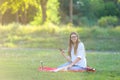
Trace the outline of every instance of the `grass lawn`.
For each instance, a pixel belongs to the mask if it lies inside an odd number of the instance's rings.
[[[0,49],[0,79],[3,80],[120,80],[120,60],[120,52],[114,52],[112,55],[112,52],[87,52],[87,57],[88,65],[92,67],[96,68],[97,71],[93,73],[91,72],[82,72],[84,73],[76,72],[78,73],[72,72],[60,72],[56,73],[48,72],[40,72],[39,73],[38,68],[40,65],[40,61],[43,61],[45,66],[56,67],[65,62],[65,60],[62,56],[58,50],[46,49],[32,49],[26,48],[28,49]]]

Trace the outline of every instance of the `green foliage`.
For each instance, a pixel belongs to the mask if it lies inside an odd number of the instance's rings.
[[[33,6],[38,7],[38,5],[36,1],[37,0],[19,0],[21,1],[15,0],[5,0],[0,7],[0,10],[2,13],[3,14],[8,10],[10,9],[12,13],[16,13],[16,12],[20,11],[24,12],[26,10],[31,6],[29,5]]]
[[[13,23],[15,24],[11,24],[4,26],[0,26],[0,34],[3,34],[1,35],[0,36],[0,47],[7,47],[11,48],[11,47],[34,48],[67,48],[68,44],[69,34],[74,31],[77,32],[78,32],[79,35],[81,40],[82,41],[84,42],[87,50],[95,50],[106,51],[108,50],[119,51],[120,43],[120,36],[119,38],[120,32],[120,27],[118,26],[119,27],[110,28],[94,27],[88,28],[90,27],[73,27],[68,24],[69,25],[62,25],[58,26],[53,24],[48,23],[41,26],[37,26],[23,25],[17,24]]]
[[[119,3],[116,2],[116,0],[73,0],[73,24],[78,25],[87,25],[91,26],[96,25],[98,19],[104,16],[108,16],[112,15],[110,16],[115,16],[119,18],[120,10],[119,10],[120,8]],[[68,23],[69,21],[69,0],[62,1],[60,0],[61,5],[60,8],[63,12],[61,12],[61,19],[63,23]]]
[[[39,7],[39,11],[37,13],[35,17],[34,15],[34,20],[29,23],[33,25],[38,25],[42,24],[42,15],[41,10],[42,12],[41,7]]]
[[[105,8],[105,4],[103,0],[90,0],[90,7],[89,5],[90,9],[89,11],[91,14],[92,15],[96,17],[100,17],[104,15],[103,11]]]
[[[48,0],[47,5],[47,22],[51,22],[54,23],[59,24],[60,20],[59,12],[58,11],[59,7],[59,3],[58,0]]]
[[[46,25],[48,23],[52,23],[59,24],[60,22],[60,18],[58,10],[59,8],[59,4],[58,0],[48,0],[46,8],[47,8],[46,14],[47,12],[47,16]],[[37,15],[34,17],[34,21],[33,21],[30,23],[34,25],[38,25],[42,24],[42,12],[41,7],[39,7]]]
[[[109,15],[113,16],[117,16],[118,13],[119,15],[118,9],[119,9],[115,3],[111,1],[110,1],[106,3],[105,4],[105,9],[102,11],[104,11],[104,15],[108,15],[109,17]]]
[[[92,20],[85,16],[81,17],[80,16],[79,25],[84,26],[92,26],[94,23],[94,19],[92,19]]]
[[[0,9],[1,14],[4,14],[6,11],[8,7],[7,8],[8,2],[4,2],[4,4],[1,4]]]
[[[99,26],[106,27],[115,27],[118,23],[118,18],[115,16],[107,16],[105,17],[101,17],[98,21]]]
[[[6,24],[14,22],[23,23],[21,24],[26,24],[32,20],[33,20],[33,16],[36,14],[36,10],[39,6],[38,2],[37,1],[39,0],[19,0],[21,1],[17,0],[4,0],[0,6],[0,21],[2,24]]]
[[[97,20],[102,17],[107,16],[116,16],[118,19],[120,16],[120,0],[73,0],[73,24],[78,26],[79,25],[92,26],[97,24]],[[1,0],[0,3],[0,21],[3,25],[4,23],[6,24],[12,22],[17,22],[15,21],[22,23],[26,23],[26,24],[30,22],[30,24],[38,25],[42,23],[42,17],[43,19],[42,12],[40,5],[41,5],[40,2],[41,0],[7,0]],[[69,23],[70,16],[69,15],[69,1],[71,0],[47,0],[47,7],[46,5],[47,11],[46,10],[47,17],[46,22],[58,24],[60,23],[67,24]],[[43,2],[42,4],[44,4]]]
[[[90,1],[89,0],[73,0],[73,24],[75,24],[75,25],[81,25],[81,26],[84,25],[86,26],[89,25],[90,20],[88,19],[89,18],[89,14],[91,14],[91,12],[89,8],[90,8]],[[88,13],[90,13],[88,14]]]

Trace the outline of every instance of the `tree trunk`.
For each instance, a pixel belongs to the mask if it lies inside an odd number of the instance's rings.
[[[42,11],[42,24],[44,24],[44,21],[45,23],[47,16],[46,11],[47,1],[49,0],[41,0],[40,3]]]
[[[0,14],[0,22],[1,26],[3,23],[2,18],[2,14]]]
[[[69,7],[70,19],[70,23],[73,23],[73,0],[70,0]]]
[[[20,12],[22,12],[20,14],[22,15],[20,16],[22,24],[27,24],[27,10],[25,6],[27,4],[24,4],[24,11],[21,10]]]
[[[16,22],[19,23],[19,12],[16,12]]]
[[[27,24],[27,10],[25,9],[24,13],[23,11],[22,19],[23,21],[22,22],[23,24]]]

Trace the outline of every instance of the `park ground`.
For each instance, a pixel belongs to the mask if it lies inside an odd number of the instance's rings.
[[[116,52],[92,51],[88,51],[86,52],[87,56],[87,61],[89,66],[96,68],[96,72],[59,72],[55,73],[51,72],[39,72],[38,69],[40,65],[40,61],[43,61],[44,65],[44,66],[55,67],[60,66],[58,65],[65,63],[63,62],[67,62],[66,61],[60,53],[59,50],[55,49],[48,49],[30,48],[1,48],[0,51],[0,79],[3,80],[119,80],[120,78],[119,73],[120,75],[120,68],[119,70],[120,63],[119,65],[120,57],[120,52]]]

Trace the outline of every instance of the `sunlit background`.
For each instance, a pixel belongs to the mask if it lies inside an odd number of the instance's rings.
[[[0,0],[0,79],[3,80],[119,80],[120,78],[119,76],[120,72],[119,66],[120,56],[120,0]],[[88,66],[89,65],[97,69],[97,72],[93,73],[56,73],[52,73],[38,72],[37,69],[40,65],[40,61],[43,61],[46,66],[56,67],[61,64],[65,62],[58,49],[60,48],[64,49],[67,54],[69,34],[74,31],[78,33],[81,41],[84,43],[87,55]]]

